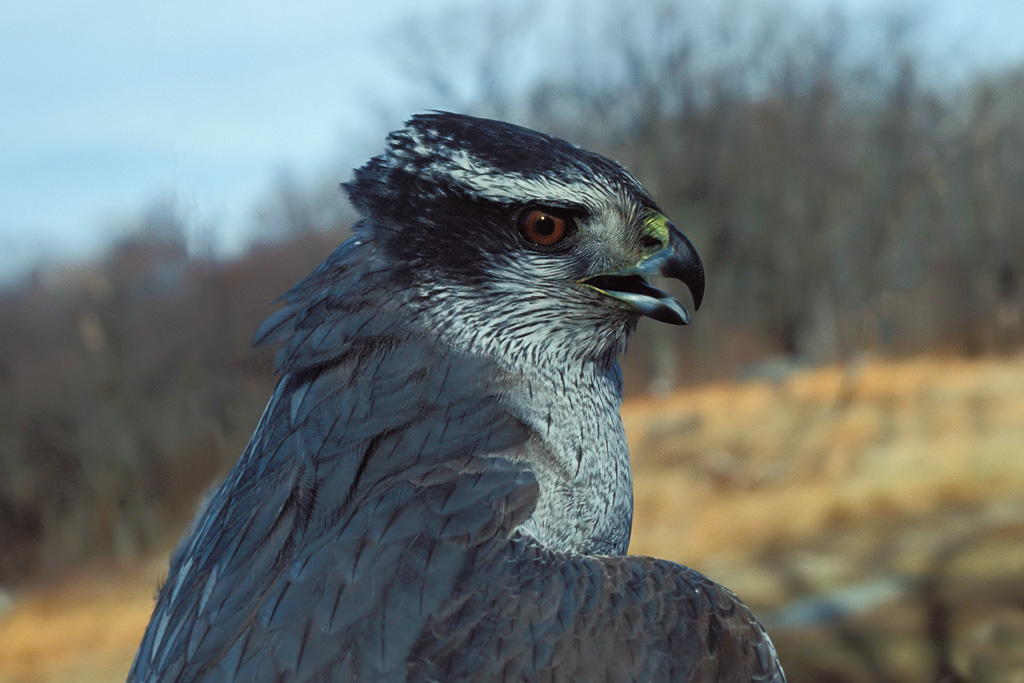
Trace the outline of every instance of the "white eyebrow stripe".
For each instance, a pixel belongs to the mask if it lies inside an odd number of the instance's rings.
[[[489,165],[460,146],[455,146],[451,138],[440,134],[434,129],[409,128],[402,132],[406,144],[391,147],[388,154],[390,167],[430,177],[441,185],[456,184],[471,195],[503,203],[524,201],[559,205],[566,204],[581,204],[592,207],[635,204],[635,197],[630,196],[629,185],[639,193],[645,193],[640,183],[628,171],[620,167],[621,178],[608,178],[604,173],[588,174],[588,167],[568,164],[563,175],[556,177],[548,175],[524,175]],[[424,166],[425,159],[434,159],[433,163]]]
[[[439,180],[453,180],[464,189],[475,195],[497,201],[522,200],[526,198],[532,201],[560,204],[567,203],[579,203],[594,205],[608,201],[613,196],[606,182],[595,182],[595,178],[582,178],[576,168],[568,167],[566,176],[558,178],[541,175],[525,175],[491,167],[462,149],[456,149],[425,170]]]

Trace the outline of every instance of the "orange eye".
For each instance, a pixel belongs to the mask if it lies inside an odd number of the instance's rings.
[[[524,238],[534,244],[542,246],[551,246],[561,241],[566,237],[568,230],[566,219],[539,209],[533,209],[523,213],[519,219],[520,231]]]

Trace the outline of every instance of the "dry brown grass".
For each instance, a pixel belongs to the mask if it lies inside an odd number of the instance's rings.
[[[696,564],[723,555],[750,556],[777,544],[810,538],[843,523],[884,519],[896,515],[922,516],[948,509],[987,505],[993,501],[1024,501],[1024,359],[1009,360],[924,359],[901,363],[874,361],[847,368],[827,368],[796,374],[784,381],[711,386],[677,394],[661,402],[650,399],[628,403],[623,412],[633,451],[637,506],[633,552],[661,555]]]
[[[166,558],[130,567],[93,568],[51,584],[28,587],[17,596],[15,608],[0,620],[0,683],[85,683],[124,680],[151,611],[158,580],[166,570]]]
[[[634,460],[636,508],[632,552],[661,556],[694,566],[731,587],[771,622],[774,610],[795,600],[896,579],[903,591],[842,621],[814,627],[772,630],[793,682],[820,680],[841,673],[839,680],[931,680],[932,655],[926,635],[926,603],[918,586],[926,576],[939,577],[939,596],[949,610],[953,660],[976,681],[1024,680],[1024,631],[1006,625],[1024,622],[1024,447],[1024,357],[997,360],[921,359],[905,362],[874,361],[795,374],[782,381],[704,387],[662,400],[634,401],[623,409]]]
[[[950,599],[964,606],[966,641],[985,653],[1006,626],[1022,620],[1012,606],[988,615],[986,604],[1006,604],[1007,594],[1024,596],[1019,570],[1024,562],[1024,357],[1005,360],[920,359],[907,362],[868,361],[855,366],[808,371],[779,381],[701,387],[661,400],[630,401],[623,412],[634,455],[636,514],[632,552],[670,558],[701,569],[765,610],[809,592],[891,573],[914,577],[932,565],[943,551],[950,557],[947,570],[957,577]],[[154,588],[166,560],[131,569],[92,570],[55,585],[30,589],[17,596],[15,608],[0,619],[0,683],[123,680],[151,608]],[[875,647],[892,661],[897,680],[915,680],[927,655],[923,639],[907,644],[920,625],[915,604],[905,603],[866,615],[866,628],[877,630]],[[791,680],[816,680],[823,657],[856,659],[840,642],[800,629],[782,634],[780,651],[789,656]],[[964,669],[987,666],[997,655],[978,657],[961,647],[956,654]],[[885,629],[900,629],[906,638],[884,642]]]

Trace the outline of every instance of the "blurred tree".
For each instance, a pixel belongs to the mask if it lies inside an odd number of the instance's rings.
[[[571,5],[562,19],[531,4],[462,8],[438,22],[420,21],[413,26],[406,56],[414,79],[433,88],[436,100],[483,115],[503,115],[606,153],[632,169],[705,255],[708,274],[707,310],[687,335],[642,328],[634,347],[643,360],[646,386],[668,391],[680,377],[701,379],[778,352],[814,363],[849,359],[864,351],[904,353],[939,347],[973,353],[1017,348],[1022,332],[1019,276],[1024,260],[1019,229],[1021,168],[1007,149],[1021,149],[1022,102],[1013,76],[975,85],[974,108],[964,111],[962,92],[922,83],[910,38],[918,20],[909,12],[880,15],[870,28],[836,11],[815,15],[737,1],[716,12],[690,2],[654,2],[639,6],[611,2]],[[570,22],[574,32],[572,50],[553,39]],[[522,31],[489,32],[496,25],[516,25]],[[497,40],[453,40],[458,37],[495,35]],[[533,73],[526,86],[512,74]],[[871,37],[878,49],[866,51],[864,37]]]

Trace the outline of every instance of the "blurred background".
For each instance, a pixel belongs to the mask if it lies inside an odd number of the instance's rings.
[[[693,325],[683,330],[644,323],[625,363],[628,399],[623,411],[634,457],[637,508],[631,552],[666,557],[697,568],[735,590],[768,625],[791,681],[1024,681],[1024,33],[1024,7],[1016,0],[848,1],[802,0],[585,0],[482,2],[178,2],[170,5],[55,0],[0,8],[0,622],[0,681],[114,681],[125,676],[174,543],[203,495],[237,460],[272,389],[271,349],[250,349],[250,337],[280,294],[343,241],[354,217],[338,187],[412,112],[443,109],[501,118],[552,133],[619,160],[636,174],[705,258],[709,291]]]

